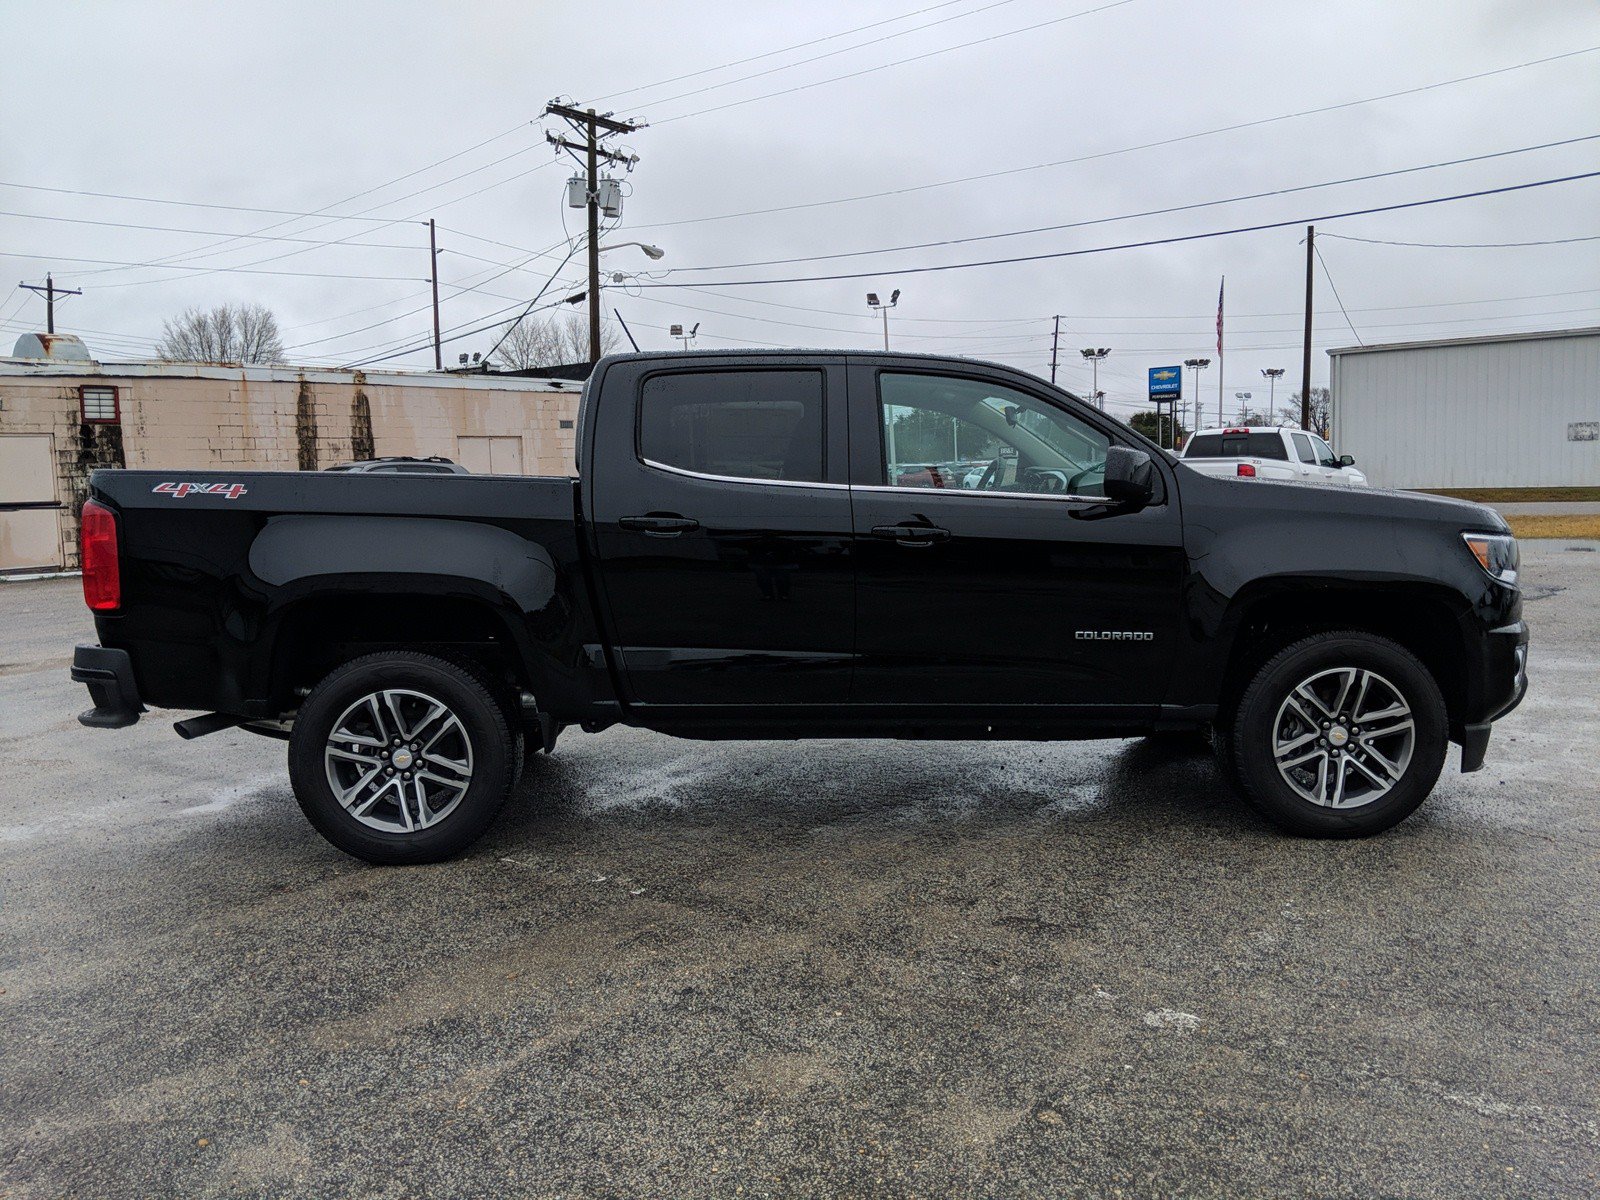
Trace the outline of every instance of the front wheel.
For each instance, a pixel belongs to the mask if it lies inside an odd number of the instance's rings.
[[[1246,687],[1228,733],[1230,763],[1247,798],[1274,823],[1299,834],[1324,837],[1367,836],[1388,829],[1410,815],[1428,797],[1442,769],[1449,735],[1446,710],[1437,682],[1419,660],[1395,642],[1361,631],[1323,633],[1291,644],[1264,664]]]
[[[386,652],[355,659],[332,672],[314,688],[297,713],[289,747],[290,780],[306,818],[330,843],[352,855],[380,865],[436,862],[461,852],[484,833],[508,797],[515,768],[515,743],[501,708],[475,676],[447,660],[412,652]]]

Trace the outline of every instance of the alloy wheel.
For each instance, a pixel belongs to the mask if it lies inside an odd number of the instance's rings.
[[[1410,705],[1396,686],[1380,674],[1362,668],[1346,667],[1320,671],[1293,687],[1280,706],[1273,727],[1273,758],[1282,779],[1299,797],[1325,808],[1353,809],[1374,803],[1386,796],[1404,776],[1416,746],[1416,726]]]
[[[473,775],[473,748],[460,717],[443,702],[415,689],[388,689],[367,694],[350,705],[334,724],[323,753],[327,778],[336,799],[353,818],[384,833],[415,833],[430,828],[451,815],[468,791]]]

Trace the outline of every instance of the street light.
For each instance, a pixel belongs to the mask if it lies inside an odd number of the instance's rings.
[[[663,258],[666,252],[658,246],[637,241],[629,241],[600,247],[598,252],[602,253],[630,246],[637,246],[649,258],[653,260],[659,260]]]
[[[1090,362],[1092,367],[1092,398],[1103,411],[1103,396],[1098,387],[1098,363],[1110,354],[1111,350],[1107,348],[1085,348],[1080,351],[1082,357]]]
[[[1285,374],[1285,368],[1267,368],[1262,370],[1260,374],[1269,379],[1269,408],[1275,410],[1275,388],[1276,380]]]
[[[1194,370],[1194,386],[1193,393],[1195,405],[1195,428],[1198,429],[1200,422],[1200,392],[1199,377],[1200,371],[1208,367],[1211,363],[1210,358],[1192,358],[1184,361],[1184,366]]]
[[[1235,392],[1235,398],[1240,403],[1241,423],[1242,423],[1249,401],[1253,399],[1253,393],[1246,391],[1244,392]],[[1268,415],[1270,419],[1270,411]]]
[[[896,306],[900,295],[900,290],[896,289],[892,293],[887,303],[881,302],[877,293],[868,292],[866,298],[868,307],[881,313],[883,322],[884,340],[884,350],[889,350],[888,315],[888,310]]]

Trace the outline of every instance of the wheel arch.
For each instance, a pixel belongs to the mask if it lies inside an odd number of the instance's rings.
[[[1227,649],[1217,666],[1223,679],[1218,708],[1224,719],[1232,712],[1254,672],[1278,650],[1296,640],[1323,631],[1352,630],[1387,637],[1413,654],[1434,677],[1444,698],[1453,737],[1457,737],[1469,691],[1465,663],[1467,640],[1462,621],[1466,601],[1449,588],[1423,581],[1392,584],[1341,585],[1321,580],[1273,580],[1260,582],[1235,598],[1223,621],[1221,642]]]

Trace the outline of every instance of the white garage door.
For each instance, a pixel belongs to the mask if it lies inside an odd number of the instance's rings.
[[[0,572],[10,572],[59,569],[62,565],[60,537],[60,507],[56,492],[53,438],[47,434],[0,434]]]
[[[458,436],[458,462],[475,474],[522,475],[522,463],[522,438],[514,436]]]

